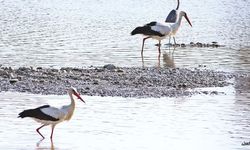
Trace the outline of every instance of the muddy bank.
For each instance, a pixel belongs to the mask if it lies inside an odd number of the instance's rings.
[[[235,76],[224,72],[218,72],[209,70],[189,69],[143,68],[132,68],[116,67],[112,65],[107,65],[103,67],[91,67],[86,69],[74,68],[51,69],[38,67],[39,68],[25,68],[23,67],[15,69],[8,67],[0,67],[0,91],[10,91],[27,92],[37,94],[55,94],[57,95],[66,94],[66,90],[69,86],[73,86],[77,88],[81,94],[93,96],[111,96],[134,97],[160,97],[165,96],[169,97],[186,96],[201,92],[192,89],[204,87],[221,87],[233,84],[227,81]],[[208,92],[205,91],[204,94],[219,94],[216,91]]]

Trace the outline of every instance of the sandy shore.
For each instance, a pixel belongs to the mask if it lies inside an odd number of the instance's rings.
[[[8,67],[0,67],[0,91],[8,91],[27,92],[37,94],[53,94],[57,95],[66,94],[66,89],[71,86],[76,87],[81,94],[93,96],[111,96],[134,97],[162,97],[164,96],[169,97],[188,96],[199,93],[208,94],[218,94],[218,91],[205,91],[201,92],[196,90],[195,88],[210,87],[222,87],[230,85],[229,79],[234,78],[236,75],[230,73],[207,70],[194,69],[192,70],[188,69],[146,68],[132,68],[116,67],[112,65],[107,65],[103,67],[91,67],[86,69],[74,68],[51,69],[38,67],[39,68],[27,68],[23,67],[15,69]]]

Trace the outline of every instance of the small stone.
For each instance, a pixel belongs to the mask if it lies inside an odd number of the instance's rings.
[[[16,77],[15,79],[11,79],[8,81],[12,84],[15,83],[19,81]]]
[[[103,72],[105,70],[96,68],[95,70],[98,72]]]
[[[13,71],[12,67],[9,67],[9,71]]]
[[[19,76],[16,78],[20,81],[24,78],[21,76]]]
[[[46,81],[44,80],[39,80],[40,83],[44,83]]]
[[[208,91],[203,91],[202,93],[207,95],[208,93]]]
[[[51,69],[52,72],[58,72],[58,69]]]
[[[181,47],[185,47],[187,46],[183,43],[182,42]]]
[[[108,65],[104,65],[103,68],[105,69],[112,70],[117,68],[112,64],[106,64]]]
[[[198,42],[195,44],[199,47],[202,47],[202,43]]]
[[[113,84],[118,85],[120,83],[118,81],[114,81]]]
[[[8,71],[6,71],[2,69],[0,69],[0,76],[9,76],[7,72]]]
[[[97,80],[94,80],[93,83],[95,85],[99,84]]]
[[[214,44],[214,47],[218,48],[220,46],[218,44]]]
[[[117,72],[119,73],[123,73],[124,71],[120,69],[118,69]]]
[[[42,67],[38,67],[35,69],[39,70],[42,70]]]
[[[216,91],[212,91],[211,94],[218,95],[218,92]]]

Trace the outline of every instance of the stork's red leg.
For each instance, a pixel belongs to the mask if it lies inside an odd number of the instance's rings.
[[[52,141],[53,136],[53,132],[54,132],[55,125],[52,125],[52,129],[50,138]]]
[[[173,36],[175,47],[176,45],[177,44],[174,36]]]
[[[142,48],[141,53],[141,55],[143,55],[144,43],[146,39],[151,38],[149,37],[145,37],[147,38],[143,38]]]
[[[158,49],[159,55],[161,52],[160,48],[161,46],[161,41],[159,41]]]
[[[42,136],[42,137],[44,140],[44,136],[38,131],[43,127],[47,125],[42,125],[42,126],[36,129],[37,133]]]

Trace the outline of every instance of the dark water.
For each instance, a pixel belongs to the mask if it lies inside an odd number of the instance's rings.
[[[32,1],[22,0],[23,1],[13,0],[8,1],[0,0],[0,64],[7,66],[35,66],[58,67],[69,66],[76,67],[84,67],[92,65],[103,65],[108,63],[112,63],[119,66],[142,66],[140,52],[142,36],[130,36],[130,32],[136,27],[152,21],[164,21],[170,10],[176,7],[175,0],[162,1],[156,0],[130,0],[126,1],[120,0],[91,0],[77,1],[71,0],[67,1],[57,0],[36,0]],[[192,29],[184,19],[182,25],[178,33],[177,38],[177,43],[186,43],[195,42],[210,43],[214,41],[226,46],[221,48],[177,48],[173,58],[176,67],[197,67],[200,65],[204,65],[212,69],[217,69],[231,71],[246,71],[250,70],[250,11],[248,10],[250,6],[250,2],[245,0],[233,1],[235,0],[225,0],[219,1],[213,0],[195,1],[182,0],[180,6],[180,10],[186,11],[193,25]],[[158,54],[157,47],[153,46],[158,42],[153,40],[148,40],[145,46],[144,61],[146,66],[155,66],[159,65],[164,66],[163,52],[158,62]],[[168,52],[168,48],[163,46],[162,51]]]

